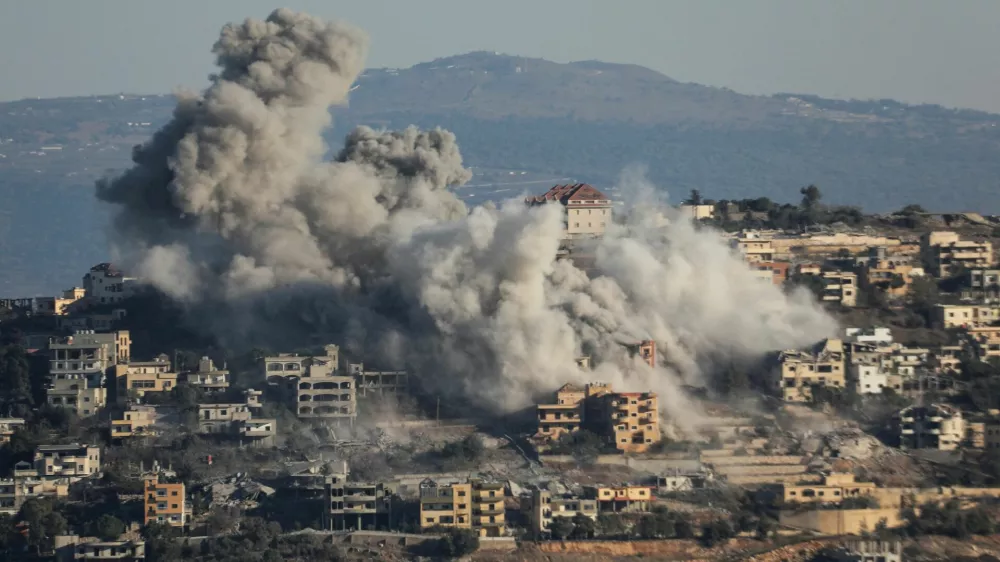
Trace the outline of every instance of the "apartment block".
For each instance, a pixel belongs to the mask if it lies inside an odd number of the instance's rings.
[[[428,479],[420,484],[420,520],[422,529],[438,526],[464,528],[471,528],[484,537],[496,537],[506,535],[505,506],[506,493],[503,483],[479,479],[470,479],[465,483],[458,483],[443,485]]]
[[[403,370],[391,371],[382,371],[366,370],[363,363],[348,363],[347,374],[355,378],[357,396],[364,397],[371,395],[401,395],[409,392],[409,379],[408,372]]]
[[[39,478],[68,478],[75,481],[101,473],[101,451],[99,447],[74,444],[64,445],[41,445],[37,447],[33,461],[33,469]]]
[[[908,294],[914,279],[925,276],[923,267],[907,263],[900,263],[888,260],[877,260],[862,266],[862,278],[867,286],[877,288],[892,297],[902,297]]]
[[[284,384],[295,391],[296,400],[292,407],[299,417],[305,419],[320,419],[338,424],[353,424],[357,414],[357,396],[356,381],[353,375],[340,374],[339,366],[340,362],[339,347],[335,345],[328,345],[324,348],[326,355],[322,357],[290,355],[283,355],[264,359],[265,374],[269,384]]]
[[[91,378],[82,373],[58,373],[50,376],[50,381],[46,389],[46,402],[51,405],[68,408],[81,417],[89,417],[97,414],[107,405],[107,389],[100,386],[91,386],[100,382],[91,382]]]
[[[538,404],[539,428],[535,439],[543,444],[580,429],[586,429],[604,437],[620,451],[628,453],[644,453],[661,440],[657,394],[650,392],[620,393],[614,391],[606,383],[591,383],[582,388],[569,384],[565,385],[556,392],[556,404]]]
[[[83,278],[83,287],[88,301],[92,304],[109,304],[118,303],[134,294],[138,279],[127,276],[111,263],[101,263],[91,268]]]
[[[440,526],[472,529],[472,488],[470,483],[439,484],[432,480],[426,480],[420,484],[420,529],[427,529]]]
[[[840,504],[846,498],[867,496],[872,497],[876,496],[877,485],[871,482],[857,482],[853,474],[845,473],[833,473],[825,476],[822,483],[792,484],[781,484],[784,502]]]
[[[648,486],[641,486],[625,485],[623,486],[588,486],[584,488],[586,498],[596,500],[599,512],[648,512],[653,498],[652,488]]]
[[[185,374],[185,383],[190,386],[202,389],[208,391],[218,391],[227,389],[229,386],[229,371],[225,369],[217,369],[214,362],[207,356],[200,359],[197,371],[189,372]]]
[[[749,264],[756,277],[759,279],[779,286],[784,284],[787,280],[791,263],[782,261],[762,261]]]
[[[836,303],[849,308],[857,306],[858,287],[857,274],[853,272],[835,271],[824,271],[821,276],[823,283],[823,290],[821,300],[828,303]]]
[[[36,315],[59,316],[64,316],[68,314],[72,306],[85,297],[85,290],[79,287],[75,287],[62,292],[61,296],[53,297],[37,297],[33,299],[32,313]]]
[[[969,270],[966,282],[966,286],[963,291],[963,298],[978,299],[982,302],[995,302],[1000,301],[1000,269],[994,268],[979,268]]]
[[[529,207],[550,204],[561,204],[563,211],[563,219],[564,237],[568,239],[602,237],[612,220],[612,203],[609,197],[590,185],[582,184],[558,185],[541,195],[527,197],[525,202]]]
[[[121,413],[113,416],[110,422],[110,434],[113,439],[122,439],[134,437],[138,435],[152,435],[154,427],[160,416],[155,406],[143,405],[133,405]]]
[[[816,385],[842,389],[845,388],[845,357],[843,341],[839,339],[829,339],[821,341],[809,351],[795,350],[786,350],[779,355],[780,371],[779,388],[785,402],[806,402],[812,400],[812,387]]]
[[[643,340],[638,342],[630,343],[624,345],[627,351],[634,357],[638,357],[652,368],[655,368],[657,364],[657,352],[655,342],[651,340]]]
[[[967,433],[966,422],[960,409],[944,404],[932,404],[927,406],[912,406],[899,411],[894,418],[900,439],[900,449],[935,449],[945,451],[957,450],[964,443]]]
[[[187,523],[187,509],[185,495],[185,485],[181,483],[167,483],[161,482],[156,474],[146,477],[144,485],[144,523],[147,525],[154,522],[167,524],[176,527],[184,527]]]
[[[217,433],[228,433],[234,422],[249,421],[252,417],[252,409],[261,408],[260,396],[262,392],[251,389],[245,392],[246,401],[242,403],[201,403],[198,407],[199,432],[208,434]]]
[[[597,500],[569,494],[559,494],[546,490],[534,489],[529,497],[524,498],[521,507],[523,513],[528,517],[532,531],[537,535],[550,534],[550,527],[554,518],[561,517],[572,518],[580,514],[596,521],[598,510]]]
[[[966,336],[972,344],[973,350],[981,361],[987,361],[994,358],[1000,357],[1000,326],[978,326],[965,329]]]
[[[567,384],[557,390],[555,404],[538,404],[537,410],[539,428],[536,436],[547,439],[557,440],[566,434],[574,432],[582,427],[584,411],[584,400],[586,396],[585,389],[571,384]]]
[[[692,204],[684,203],[678,207],[682,213],[695,220],[711,219],[715,217],[715,204]]]
[[[946,329],[992,325],[1000,323],[1000,306],[994,305],[950,305],[940,304],[935,306],[932,312],[932,322],[936,325]]]
[[[887,327],[871,327],[867,328],[849,327],[845,329],[845,342],[864,344],[869,344],[877,346],[887,346],[892,344],[894,340],[891,329]]]
[[[888,387],[888,373],[884,372],[880,363],[856,363],[852,361],[848,368],[848,372],[850,379],[854,385],[855,391],[859,394],[881,394],[884,389]]]
[[[325,516],[326,527],[330,530],[371,530],[389,528],[390,495],[385,485],[379,482],[363,482],[349,481],[349,471],[346,462],[342,462],[340,468],[327,478],[324,487],[326,505]]]
[[[169,392],[176,388],[178,380],[178,374],[172,371],[170,360],[166,355],[160,355],[152,361],[140,362],[131,362],[124,364],[115,365],[112,370],[114,374],[116,401],[121,404],[131,400],[140,399],[148,393],[155,392]]]
[[[731,247],[738,252],[742,256],[744,261],[748,264],[765,263],[775,262],[775,250],[772,239],[768,238],[763,238],[753,233],[746,233],[742,236],[731,240]]]
[[[34,470],[30,476],[17,476],[13,478],[0,480],[0,514],[15,516],[27,499],[46,497],[53,498],[66,498],[69,494],[69,479],[65,478],[53,479],[41,479],[34,475]]]
[[[969,270],[986,268],[994,264],[992,244],[988,241],[980,242],[968,240],[962,240],[958,233],[947,231],[929,232],[921,237],[921,252],[924,262],[928,264],[930,273],[940,278],[950,277],[960,270]]]

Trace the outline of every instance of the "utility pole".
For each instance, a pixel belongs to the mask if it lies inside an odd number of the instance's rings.
[[[440,396],[436,396],[436,421],[437,425],[440,425]]]

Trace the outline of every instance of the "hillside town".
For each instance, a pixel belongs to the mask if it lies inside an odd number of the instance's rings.
[[[165,297],[112,263],[97,264],[59,296],[0,298],[0,389],[4,418],[0,420],[0,521],[5,559],[178,560],[196,550],[229,560],[263,545],[351,558],[405,559],[415,555],[527,560],[562,555],[646,555],[662,559],[833,560],[902,560],[931,548],[929,536],[975,541],[995,532],[1000,499],[1000,271],[992,245],[1000,236],[1000,219],[973,214],[938,215],[913,207],[882,217],[822,204],[818,187],[802,188],[802,204],[780,205],[767,200],[709,201],[696,192],[663,219],[693,221],[695,229],[714,229],[759,283],[808,294],[838,322],[838,333],[801,349],[776,349],[758,361],[716,366],[700,387],[683,387],[701,414],[684,421],[665,416],[663,402],[675,400],[647,387],[619,387],[597,379],[551,388],[533,408],[499,418],[464,408],[459,397],[425,387],[421,370],[386,368],[334,341],[305,341],[296,349],[227,350],[191,331]],[[570,183],[527,198],[526,206],[559,205],[563,214],[562,258],[587,269],[589,242],[615,228],[617,203],[595,186]],[[620,343],[635,365],[654,369],[672,362],[670,342],[639,340]],[[580,356],[576,365],[587,372],[595,368],[595,357]]]

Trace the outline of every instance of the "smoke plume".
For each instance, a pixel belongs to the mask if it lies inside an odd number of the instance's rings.
[[[658,390],[668,411],[687,408],[680,384],[699,384],[706,362],[718,356],[751,357],[771,350],[810,343],[832,332],[832,322],[804,293],[787,297],[771,284],[760,283],[719,238],[666,211],[665,222],[637,210],[586,250],[593,254],[594,270],[585,271],[558,257],[563,217],[558,204],[528,210],[521,201],[469,210],[449,189],[469,180],[454,135],[444,130],[384,132],[362,127],[351,133],[334,161],[324,161],[323,130],[330,126],[329,106],[342,103],[364,64],[368,40],[358,29],[279,9],[265,20],[226,25],[214,49],[219,69],[202,95],[180,95],[173,119],[133,154],[134,166],[119,177],[98,183],[98,197],[117,206],[116,226],[127,266],[160,290],[186,304],[201,323],[227,342],[283,342],[319,333],[387,366],[407,367],[428,386],[469,399],[470,403],[501,412],[526,406],[539,392],[550,392],[564,383],[601,379],[628,390]],[[621,343],[653,338],[667,362],[654,369],[627,355]],[[574,359],[588,353],[595,358],[594,372],[580,370]]]

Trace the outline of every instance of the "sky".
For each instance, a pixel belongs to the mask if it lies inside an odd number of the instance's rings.
[[[321,16],[344,19],[367,30],[372,40],[369,67],[405,67],[431,59],[477,50],[545,58],[560,62],[591,59],[645,65],[680,81],[723,87],[750,94],[807,93],[839,98],[892,98],[911,103],[930,103],[1000,112],[1000,75],[994,62],[1000,49],[1000,1],[994,0],[848,0],[833,2],[790,0],[493,0],[290,0],[284,6]],[[278,3],[258,0],[4,0],[0,6],[0,100],[113,93],[168,93],[179,88],[197,89],[205,86],[213,65],[210,50],[222,25],[248,17],[265,18]]]

